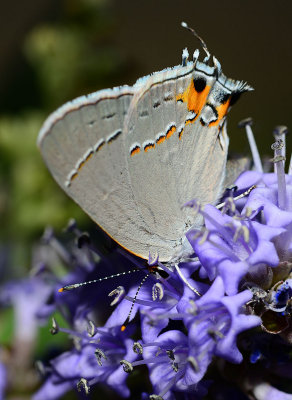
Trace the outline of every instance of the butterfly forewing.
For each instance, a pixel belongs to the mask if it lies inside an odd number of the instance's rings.
[[[129,87],[119,89],[102,91],[88,97],[79,99],[67,104],[55,112],[46,122],[39,136],[39,145],[43,156],[49,169],[56,180],[69,196],[73,198],[89,216],[111,236],[123,246],[135,253],[140,251],[141,227],[144,223],[137,211],[128,177],[125,159],[123,140],[123,122],[133,95],[136,89]]]

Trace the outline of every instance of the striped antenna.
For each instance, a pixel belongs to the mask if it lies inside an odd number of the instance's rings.
[[[151,272],[147,274],[146,274],[142,280],[139,286],[133,299],[131,307],[127,317],[125,321],[121,327],[121,330],[122,332],[125,331],[126,327],[130,321],[131,314],[133,310],[138,294],[141,288],[147,279],[151,274]]]
[[[199,41],[204,51],[206,52],[208,60],[210,57],[210,52],[208,51],[206,43],[204,41],[197,33],[194,29],[189,27],[186,22],[182,22],[181,25],[184,28],[190,31]]]
[[[133,269],[135,270],[131,270],[116,274],[93,280],[84,282],[67,285],[59,289],[58,291],[61,292],[67,291],[79,288],[83,286],[91,284],[96,283],[113,278],[119,277],[125,275],[135,272],[141,272],[141,269]]]

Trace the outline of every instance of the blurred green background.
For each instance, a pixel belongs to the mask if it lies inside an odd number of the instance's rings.
[[[66,196],[52,179],[43,162],[36,146],[37,134],[45,118],[59,106],[75,97],[108,87],[134,83],[138,77],[181,63],[181,50],[187,46],[191,54],[200,45],[188,32],[180,27],[180,22],[184,20],[204,38],[210,51],[218,58],[226,76],[247,81],[257,90],[244,96],[230,113],[228,127],[232,151],[248,154],[249,150],[244,133],[236,127],[239,120],[252,115],[255,122],[254,130],[261,153],[271,155],[272,131],[275,125],[282,124],[292,127],[291,99],[292,41],[292,0],[220,0],[199,1],[191,0],[27,0],[23,2],[2,2],[0,17],[0,240],[0,276],[3,280],[24,276],[30,267],[32,245],[39,240],[46,226],[51,225],[58,232],[66,225],[69,218],[74,217],[83,229],[94,226],[87,216]],[[0,316],[0,339],[11,340],[12,314],[6,312]],[[292,150],[291,135],[288,139],[288,155]],[[40,338],[40,346],[48,341],[48,335]]]

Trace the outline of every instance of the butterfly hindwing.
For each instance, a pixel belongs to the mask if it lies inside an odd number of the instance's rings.
[[[147,228],[169,243],[164,250],[160,250],[159,255],[162,260],[169,260],[181,245],[181,239],[186,231],[194,224],[200,224],[193,215],[192,211],[183,207],[186,202],[196,198],[203,204],[215,202],[222,190],[228,146],[227,134],[223,148],[219,140],[220,130],[218,126],[203,126],[199,121],[200,113],[206,104],[209,93],[212,89],[216,80],[214,76],[209,77],[207,73],[205,78],[209,87],[206,94],[197,92],[194,88],[194,78],[202,73],[197,72],[192,64],[185,67],[178,67],[157,73],[149,79],[141,90],[134,95],[125,123],[124,130],[128,132],[125,138],[127,160],[132,190],[140,213],[147,224]],[[137,145],[140,151],[132,153],[131,149]],[[210,181],[210,185],[204,184]]]

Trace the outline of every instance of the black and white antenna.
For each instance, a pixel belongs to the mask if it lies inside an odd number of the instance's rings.
[[[186,22],[181,22],[181,26],[186,29],[190,31],[200,42],[201,45],[203,49],[206,53],[207,57],[207,59],[209,59],[211,55],[207,48],[206,43],[204,41],[197,33],[194,29],[189,27]]]

